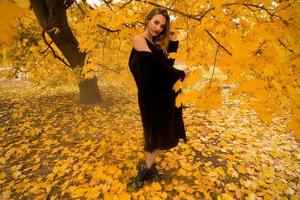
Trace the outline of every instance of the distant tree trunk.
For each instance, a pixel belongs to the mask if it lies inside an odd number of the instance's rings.
[[[100,93],[97,82],[97,77],[88,80],[84,79],[81,73],[83,67],[85,63],[86,53],[79,50],[78,46],[78,42],[71,30],[69,26],[67,18],[66,11],[74,2],[74,0],[30,0],[31,6],[34,12],[34,13],[43,29],[43,33],[47,33],[63,55],[68,62],[68,66],[73,70],[77,78],[78,82],[80,101],[83,103],[98,103],[101,99]]]

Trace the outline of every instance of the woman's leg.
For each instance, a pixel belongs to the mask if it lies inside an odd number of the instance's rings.
[[[157,156],[159,155],[160,151],[161,150],[157,149],[152,152],[152,153],[145,151],[145,163],[144,161],[137,166],[138,172],[137,176],[128,184],[132,185],[137,188],[141,188],[143,186],[144,182],[147,178],[147,175],[149,178],[149,173],[151,173],[151,178],[155,177],[154,176],[153,173],[154,167],[156,170],[155,165],[152,164],[154,163]],[[158,176],[158,171],[157,174]]]
[[[155,161],[156,157],[159,155],[160,151],[161,150],[157,149],[155,150],[151,153],[148,153],[148,155],[146,159],[146,163],[149,170],[150,168]]]

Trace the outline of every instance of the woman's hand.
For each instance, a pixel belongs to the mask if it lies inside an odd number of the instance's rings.
[[[170,34],[169,39],[172,41],[182,41],[186,39],[187,37],[187,32],[180,30],[174,31],[176,30],[170,30]]]
[[[185,72],[185,75],[187,75],[192,72],[187,66],[183,71]]]
[[[171,30],[170,33],[169,39],[172,41],[176,41],[177,39],[177,33],[173,30]]]

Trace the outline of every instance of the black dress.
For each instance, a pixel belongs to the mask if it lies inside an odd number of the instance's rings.
[[[135,80],[138,90],[138,99],[144,134],[144,150],[152,153],[155,149],[166,150],[170,149],[178,145],[179,139],[183,139],[185,143],[187,141],[182,114],[182,107],[177,108],[175,105],[175,99],[177,94],[172,89],[173,84],[178,80],[184,78],[186,73],[173,67],[174,59],[168,59],[161,49],[146,39],[149,48],[152,52],[142,51],[138,51],[133,48],[130,55],[129,62],[129,68]],[[170,41],[169,52],[177,50],[178,45],[178,41]]]

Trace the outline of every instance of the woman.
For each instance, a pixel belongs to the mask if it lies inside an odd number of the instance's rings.
[[[145,23],[145,27],[144,31],[133,38],[133,48],[129,60],[129,67],[131,72],[134,77],[138,90],[138,99],[144,133],[144,143],[145,159],[137,166],[138,172],[137,176],[130,182],[131,186],[139,188],[143,186],[145,180],[159,179],[160,175],[156,167],[155,160],[161,150],[167,150],[177,146],[180,138],[187,142],[182,115],[182,108],[175,107],[175,98],[177,94],[172,89],[173,84],[178,80],[185,78],[185,72],[174,68],[174,59],[167,59],[168,52],[176,51],[178,46],[178,41],[169,41],[170,35],[170,19],[166,9],[155,8],[146,16]]]

